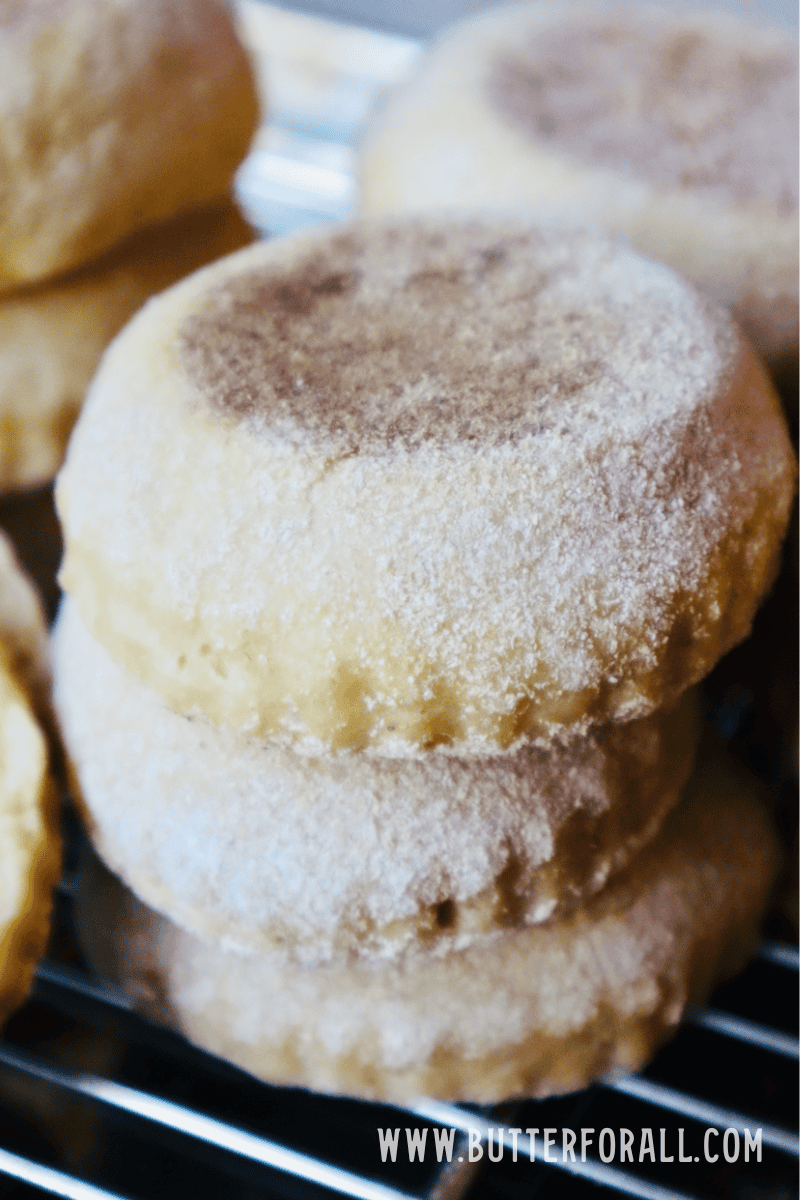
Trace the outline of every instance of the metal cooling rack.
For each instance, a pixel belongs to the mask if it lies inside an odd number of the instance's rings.
[[[0,1044],[0,1194],[18,1197],[53,1195],[76,1200],[225,1197],[296,1200],[340,1194],[366,1200],[528,1200],[620,1193],[649,1200],[786,1200],[797,1195],[797,1064],[798,952],[788,941],[765,941],[745,974],[718,992],[712,1007],[693,1013],[676,1038],[641,1076],[614,1076],[570,1097],[482,1110],[424,1100],[406,1110],[268,1087],[136,1014],[128,997],[90,976],[71,933],[72,882],[79,831],[67,807],[67,867],[57,898],[52,944],[30,999],[6,1026]],[[412,68],[421,46],[411,39],[345,26],[245,0],[241,6],[246,35],[268,82],[270,115],[239,175],[236,191],[256,225],[270,234],[347,215],[355,206],[354,151],[364,120],[383,90]],[[643,1128],[652,1128],[657,1150],[661,1135],[674,1162],[603,1162],[596,1150],[601,1129],[632,1130],[637,1148]],[[739,1131],[740,1158],[727,1163],[716,1136],[717,1162],[702,1160],[702,1139],[707,1128]],[[563,1131],[593,1128],[595,1140],[585,1162],[562,1155]],[[743,1130],[761,1128],[762,1161],[742,1161]],[[378,1129],[400,1129],[396,1161],[382,1161]],[[455,1129],[450,1162],[436,1162],[435,1134]],[[425,1161],[409,1161],[406,1132],[427,1139]],[[694,1161],[677,1163],[679,1129]],[[533,1163],[528,1128],[540,1130]],[[542,1162],[544,1131],[556,1140]]]
[[[764,942],[745,974],[719,992],[713,1006],[693,1013],[677,1037],[641,1076],[610,1076],[586,1091],[563,1098],[480,1109],[422,1099],[408,1110],[317,1096],[297,1090],[268,1087],[135,1013],[128,996],[90,976],[71,935],[72,871],[81,834],[67,809],[68,865],[58,893],[52,950],[39,969],[33,996],[8,1024],[0,1045],[0,1194],[24,1196],[46,1194],[78,1200],[213,1197],[312,1199],[333,1193],[366,1200],[442,1200],[564,1196],[589,1198],[597,1187],[648,1200],[730,1197],[782,1200],[796,1194],[798,1142],[796,1123],[798,952],[789,942]],[[644,1127],[652,1129],[658,1158],[661,1137],[673,1163],[602,1161],[596,1149],[603,1128],[633,1131],[635,1159]],[[382,1160],[379,1130],[400,1129],[396,1161]],[[761,1161],[743,1162],[745,1131],[761,1130]],[[455,1130],[450,1161],[436,1162],[436,1132]],[[739,1132],[739,1159],[727,1163],[721,1147],[726,1129]],[[409,1162],[407,1129],[418,1141],[427,1130],[425,1161]],[[577,1132],[576,1162],[561,1151],[565,1129]],[[703,1137],[708,1128],[719,1159],[711,1164],[702,1158]],[[581,1129],[592,1129],[596,1137],[583,1163],[579,1154]],[[681,1128],[684,1148],[702,1160],[677,1163]],[[537,1129],[536,1162],[530,1159],[532,1127]],[[552,1142],[543,1162],[543,1138],[549,1129]]]

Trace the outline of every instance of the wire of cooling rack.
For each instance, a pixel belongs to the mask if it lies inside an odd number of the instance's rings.
[[[692,1165],[685,1184],[645,1177],[636,1167],[604,1162],[595,1153],[584,1158],[541,1146],[546,1131],[570,1127],[564,1100],[518,1105],[510,1118],[507,1109],[479,1110],[423,1099],[406,1111],[305,1096],[306,1125],[330,1123],[330,1106],[350,1105],[345,1121],[370,1128],[374,1150],[360,1170],[339,1166],[310,1147],[298,1150],[284,1137],[269,1136],[270,1122],[257,1133],[232,1117],[240,1106],[229,1104],[225,1120],[196,1104],[181,1102],[150,1087],[134,1086],[109,1073],[70,1069],[35,1052],[16,1034],[12,1021],[11,1037],[0,1044],[0,1071],[29,1079],[49,1096],[80,1097],[131,1121],[159,1127],[227,1158],[234,1155],[271,1174],[260,1183],[261,1195],[287,1194],[275,1189],[274,1175],[362,1200],[451,1200],[476,1183],[479,1167],[493,1168],[488,1154],[510,1153],[520,1182],[528,1186],[541,1182],[541,1173],[566,1172],[572,1179],[648,1200],[671,1200],[708,1193],[707,1166]],[[59,1013],[78,1012],[97,1036],[110,1028],[140,1056],[149,1053],[161,1060],[176,1058],[195,1080],[215,1072],[216,1061],[135,1014],[128,996],[95,980],[80,968],[51,960],[41,966],[33,1002],[56,1019]],[[761,1146],[773,1152],[771,1173],[760,1172],[761,1195],[780,1195],[785,1170],[774,1171],[776,1154],[790,1162],[798,1153],[797,1133],[762,1115],[716,1104],[697,1094],[699,1079],[685,1080],[681,1089],[659,1079],[657,1063],[655,1076],[607,1076],[592,1092],[596,1105],[605,1093],[617,1093],[637,1100],[636,1119],[626,1116],[628,1129],[655,1125],[663,1118],[647,1114],[650,1108],[668,1111],[690,1127],[759,1132]],[[394,1180],[396,1161],[380,1161],[377,1130],[383,1120],[402,1130],[416,1119],[440,1130],[450,1129],[471,1137],[468,1155],[466,1140],[451,1144],[461,1150],[420,1180]],[[0,1146],[0,1175],[29,1184],[50,1194],[82,1200],[154,1194],[82,1178]],[[729,1054],[753,1043],[751,1026],[762,1026],[734,1013],[730,1023],[705,1025],[703,1009],[694,1016],[703,1036],[726,1039]],[[760,991],[766,965],[783,972],[786,991],[796,986],[796,963],[792,965],[792,946],[772,945],[752,968],[751,992]],[[771,1030],[756,1044],[763,1075],[788,1055],[790,1036]],[[265,1108],[280,1104],[281,1090],[255,1083],[239,1072],[223,1068],[235,1078],[247,1109],[258,1096],[268,1097]],[[538,1152],[532,1133],[534,1123],[540,1138]],[[68,903],[61,916],[68,921]]]

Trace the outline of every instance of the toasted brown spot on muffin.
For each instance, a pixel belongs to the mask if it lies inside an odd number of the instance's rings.
[[[660,187],[677,187],[722,193],[743,204],[764,204],[784,214],[795,211],[798,201],[796,154],[787,158],[786,145],[797,147],[797,56],[786,46],[744,45],[741,40],[727,42],[688,22],[641,14],[634,24],[628,16],[587,18],[586,14],[540,28],[518,52],[500,54],[486,78],[492,100],[508,119],[535,138],[591,163],[636,176]]]
[[[492,444],[538,434],[570,416],[565,401],[576,401],[603,374],[605,353],[617,334],[620,317],[610,306],[577,306],[569,285],[574,270],[570,253],[553,255],[539,231],[505,233],[472,222],[448,232],[422,224],[341,235],[287,266],[266,265],[225,282],[210,295],[203,309],[186,320],[178,337],[184,363],[195,384],[218,412],[267,423],[287,435],[343,453],[380,452],[394,445],[414,446],[465,440]]]

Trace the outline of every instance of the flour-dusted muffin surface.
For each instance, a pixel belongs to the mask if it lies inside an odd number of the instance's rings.
[[[680,269],[713,297],[732,307],[759,351],[776,370],[797,358],[797,290],[798,66],[796,42],[789,35],[720,13],[678,13],[647,7],[545,2],[503,6],[444,32],[413,78],[401,86],[376,118],[361,151],[361,205],[366,213],[416,211],[434,207],[513,207],[540,217],[553,216],[605,226],[626,235],[639,249]]]
[[[505,929],[552,921],[597,891],[656,835],[692,769],[699,716],[691,696],[675,711],[521,748],[513,755],[464,759],[430,753],[425,759],[388,760],[356,754],[311,759],[169,711],[159,694],[122,671],[84,628],[71,600],[65,601],[54,637],[56,707],[72,772],[95,846],[106,861],[143,899],[204,940],[256,952],[281,946],[290,957],[306,962],[411,954],[438,955],[495,938]]]
[[[578,1089],[611,1069],[638,1070],[674,1029],[686,1006],[702,1002],[717,979],[741,966],[757,936],[759,922],[776,869],[777,850],[769,822],[750,794],[751,785],[721,764],[706,763],[654,843],[634,860],[628,870],[570,919],[548,927],[509,931],[492,943],[435,958],[309,967],[291,966],[279,952],[246,956],[204,944],[143,905],[97,865],[84,878],[76,904],[81,935],[95,968],[128,988],[137,1005],[182,1029],[191,1040],[268,1081],[382,1100],[406,1102],[422,1095],[490,1103],[512,1096],[540,1096]]]
[[[48,0],[11,1],[0,10],[0,290],[45,279],[93,260],[138,230],[227,196],[234,171],[246,153],[259,116],[252,67],[237,37],[230,7],[224,0],[65,0],[57,5]]]
[[[108,351],[74,435],[57,491],[67,547],[62,579],[91,631],[129,672],[150,682],[174,708],[315,754],[343,748],[399,756],[441,751],[492,754],[561,728],[637,718],[672,700],[747,632],[753,612],[772,577],[794,487],[793,457],[775,395],[731,322],[666,269],[597,234],[531,227],[504,219],[430,218],[336,227],[253,247],[193,276],[144,307]]]
[[[788,37],[725,18],[694,14],[680,17],[653,9],[629,13],[596,7],[594,13],[565,6],[558,19],[531,25],[530,40],[496,59],[485,83],[499,109],[538,141],[592,164],[642,178],[659,187],[702,191],[739,204],[759,204],[788,216],[797,210],[798,185],[789,151],[798,122],[792,95],[797,85],[797,62]]]

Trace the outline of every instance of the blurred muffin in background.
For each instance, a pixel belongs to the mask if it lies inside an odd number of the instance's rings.
[[[221,0],[68,0],[57,6],[42,0],[3,5],[0,26],[0,289],[47,279],[95,259],[138,230],[226,197],[236,168],[247,151],[259,117],[252,66],[238,38],[228,4]]]
[[[798,342],[797,239],[797,47],[790,36],[721,13],[669,13],[658,9],[538,2],[497,9],[445,32],[410,83],[400,88],[377,117],[365,141],[361,161],[362,208],[370,214],[438,207],[518,207],[535,216],[602,226],[626,236],[634,246],[684,272],[705,292],[732,309],[776,377],[789,378],[796,367]]]
[[[253,72],[225,0],[91,0],[70,0],[57,8],[38,0],[4,6],[0,19],[0,493],[38,487],[54,477],[84,394],[106,344],[147,298],[198,267],[251,241],[253,234],[229,198],[233,173],[247,150],[260,115]]]
[[[166,224],[138,233],[95,263],[42,285],[0,297],[0,493],[37,487],[52,479],[62,460],[66,443],[104,348],[146,299],[201,266],[251,242],[255,235],[230,199],[210,208],[177,217]]]

